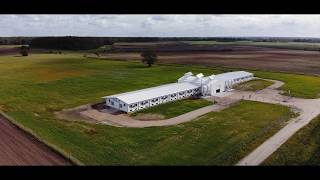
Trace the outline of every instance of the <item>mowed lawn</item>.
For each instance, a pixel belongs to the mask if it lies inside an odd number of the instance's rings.
[[[132,116],[135,116],[141,114],[156,114],[163,115],[165,119],[166,119],[178,116],[191,111],[207,106],[211,105],[214,103],[213,102],[203,99],[198,99],[188,98],[190,99],[185,99],[177,101],[171,102],[170,102],[156,106],[133,113]]]
[[[261,79],[255,79],[251,80],[247,82],[242,83],[235,86],[234,89],[246,91],[256,91],[264,89],[267,87],[272,85],[273,83],[273,82]]]
[[[305,165],[320,166],[320,116],[319,116],[310,122],[308,125],[301,129],[284,144],[264,162],[263,165]]]
[[[292,96],[304,98],[320,98],[320,77],[318,76],[314,76],[300,75],[283,73],[269,72],[256,71],[252,71],[255,75],[262,78],[278,80],[283,81],[285,84],[279,89],[283,90],[285,95],[289,95],[289,90],[291,95]]]
[[[233,164],[279,128],[283,121],[287,120],[291,115],[288,108],[281,106],[245,101],[229,109],[215,113],[210,113],[193,121],[175,126],[137,129],[111,127],[106,125],[95,125],[77,122],[61,121],[56,118],[53,113],[62,109],[100,101],[103,96],[174,82],[186,72],[202,73],[206,75],[221,73],[218,70],[188,66],[170,66],[162,65],[147,68],[139,63],[101,60],[86,58],[76,54],[70,55],[41,54],[24,57],[0,56],[0,110],[4,111],[25,127],[29,128],[38,136],[62,149],[64,153],[75,157],[86,164],[124,165],[159,164],[171,165],[176,164],[186,165],[191,164],[207,165],[216,164]],[[314,88],[308,85],[308,81],[302,81],[304,88]]]

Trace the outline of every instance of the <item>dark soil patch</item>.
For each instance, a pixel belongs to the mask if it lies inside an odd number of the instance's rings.
[[[67,160],[36,139],[32,136],[28,134],[9,122],[9,121],[2,116],[0,116],[0,139],[1,137],[0,146],[0,165],[70,165],[71,163]]]
[[[12,48],[0,48],[0,55],[14,55],[19,53],[19,48],[13,47],[15,48],[10,47]]]
[[[208,49],[208,47],[203,47],[190,50],[187,48],[179,47],[179,50],[161,51],[158,52],[158,62],[161,63],[187,64],[202,65],[206,65],[216,67],[225,67],[236,68],[253,69],[286,72],[307,74],[316,75],[320,75],[320,51],[310,51],[296,50],[282,49],[258,47],[242,46],[227,46],[233,50],[227,51],[219,49],[216,47],[210,47],[216,50]],[[120,53],[112,53],[104,54],[103,58],[132,60],[141,60],[140,53],[138,50],[127,50],[123,48]]]

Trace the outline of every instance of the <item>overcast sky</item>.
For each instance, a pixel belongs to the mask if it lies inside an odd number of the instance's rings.
[[[320,37],[320,15],[0,15],[0,36],[139,36],[180,37],[178,36],[195,37],[233,36],[261,36],[294,37]]]

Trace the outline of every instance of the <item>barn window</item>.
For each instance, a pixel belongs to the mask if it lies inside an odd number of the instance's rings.
[[[164,99],[162,100],[167,99],[168,96],[163,96],[162,99]]]
[[[132,108],[137,106],[137,104],[132,104],[128,107]]]
[[[148,103],[148,101],[144,101],[139,104],[144,105]]]

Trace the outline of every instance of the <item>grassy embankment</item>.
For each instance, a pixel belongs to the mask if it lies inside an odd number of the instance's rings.
[[[230,164],[234,163],[257,146],[281,127],[284,121],[288,120],[291,115],[287,107],[254,102],[243,102],[233,107],[220,112],[210,113],[193,121],[175,126],[137,129],[125,128],[119,128],[103,125],[96,125],[79,122],[71,122],[58,120],[53,113],[60,110],[98,101],[103,96],[154,86],[175,81],[179,77],[186,72],[191,71],[208,75],[212,73],[219,74],[220,70],[201,68],[189,66],[155,66],[151,68],[147,68],[143,65],[131,62],[106,61],[84,58],[80,55],[62,55],[47,54],[43,55],[33,55],[26,57],[0,56],[0,108],[22,125],[30,129],[40,138],[55,145],[74,157],[86,164],[130,165],[149,164],[179,164],[183,165],[192,164],[206,165],[210,164]],[[304,88],[313,88],[308,81],[302,81]],[[291,83],[289,78],[287,83]]]

